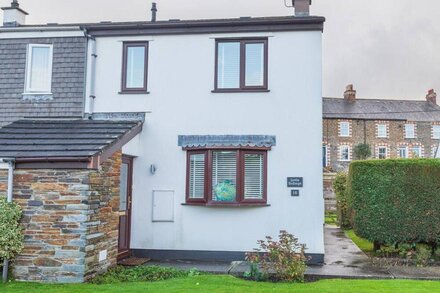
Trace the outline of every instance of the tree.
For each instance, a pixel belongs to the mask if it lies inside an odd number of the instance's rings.
[[[355,146],[353,152],[354,150],[354,157],[358,160],[365,160],[369,158],[372,154],[371,149],[369,145],[364,143],[362,143]]]

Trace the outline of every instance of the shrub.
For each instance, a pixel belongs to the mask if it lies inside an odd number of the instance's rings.
[[[440,241],[440,160],[432,159],[414,159],[410,160],[374,160],[353,162],[350,167],[348,182],[348,196],[354,215],[354,229],[358,235],[378,244],[386,244],[393,245],[401,243],[429,243],[434,246]]]
[[[371,157],[372,154],[370,146],[367,144],[361,143],[363,144],[359,144],[354,147],[353,151],[355,159],[360,160],[365,160]]]
[[[338,222],[341,228],[347,229],[351,229],[351,215],[350,208],[347,195],[347,174],[343,173],[338,173],[333,183],[333,188],[336,195],[337,205],[337,214]]]
[[[148,266],[128,267],[118,266],[111,269],[108,272],[93,279],[91,282],[97,284],[107,284],[125,282],[149,282],[166,280],[168,279],[195,276],[200,274],[199,270],[194,269],[187,271],[180,270],[172,268],[155,266]]]
[[[427,265],[432,255],[431,250],[432,252],[431,248],[425,245],[418,245],[417,248],[415,256],[417,266],[423,266],[423,267]]]
[[[4,259],[13,259],[22,251],[23,247],[23,229],[19,222],[21,218],[22,214],[21,208],[18,204],[14,202],[8,204],[5,198],[0,198],[0,260],[2,263]]]
[[[266,236],[266,240],[258,240],[259,248],[252,252],[246,254],[246,260],[251,263],[251,271],[249,275],[253,276],[257,280],[261,280],[266,279],[274,281],[303,282],[306,269],[306,263],[307,259],[305,255],[305,244],[300,244],[297,238],[285,231],[280,231],[279,237],[279,241],[274,241],[270,236]],[[261,268],[261,274],[258,269]]]

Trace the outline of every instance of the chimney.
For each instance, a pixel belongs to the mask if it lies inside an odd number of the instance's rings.
[[[426,99],[429,103],[430,102],[434,104],[437,104],[436,101],[437,94],[436,93],[434,90],[435,89],[431,89],[428,92],[427,96],[426,94]]]
[[[156,22],[157,10],[158,12],[157,7],[157,6],[156,2],[153,2],[152,4],[151,13],[152,11],[151,18],[151,22]]]
[[[303,17],[305,16],[309,16],[310,14],[310,5],[312,4],[312,0],[292,0],[292,4],[295,9],[295,16]]]
[[[350,102],[354,102],[356,99],[356,90],[353,89],[353,84],[351,84],[346,86],[346,89],[344,93],[344,100]]]
[[[13,0],[10,7],[6,7],[0,8],[4,11],[3,26],[8,26],[10,27],[24,25],[26,16],[28,13],[20,8],[19,9],[19,5],[18,0]]]

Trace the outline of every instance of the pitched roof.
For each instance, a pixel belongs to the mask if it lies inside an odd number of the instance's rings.
[[[396,120],[419,121],[440,121],[440,106],[427,101],[401,100],[369,99],[357,99],[352,102],[347,101],[342,98],[323,98],[323,117],[329,119],[350,119],[373,120]]]
[[[22,163],[39,162],[51,163],[60,162],[71,162],[73,166],[85,164],[75,164],[80,162],[87,163],[87,167],[97,167],[101,161],[103,161],[109,157],[142,130],[142,121],[106,121],[75,119],[68,120],[60,119],[54,120],[21,120],[0,128],[0,158],[14,158],[18,164]]]

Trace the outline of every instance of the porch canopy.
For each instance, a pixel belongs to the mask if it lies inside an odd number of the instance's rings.
[[[66,169],[95,169],[134,137],[142,131],[143,121],[121,121],[78,119],[55,119],[51,120],[20,120],[0,128],[0,159],[14,159],[16,169],[30,168],[37,169],[45,168]]]

